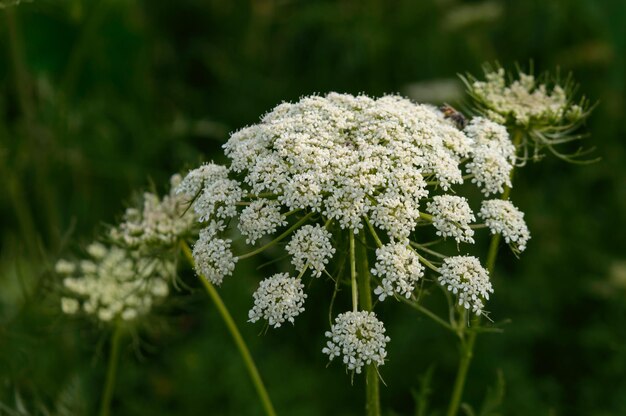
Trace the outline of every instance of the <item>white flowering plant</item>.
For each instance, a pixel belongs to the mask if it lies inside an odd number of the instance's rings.
[[[487,73],[485,82],[466,76],[473,113],[466,116],[448,106],[441,108],[389,94],[378,98],[335,93],[305,97],[294,103],[282,103],[261,118],[260,122],[235,132],[223,146],[228,164],[205,163],[172,182],[173,191],[163,199],[148,194],[142,209],[128,209],[121,225],[112,228],[108,236],[116,245],[140,256],[153,255],[155,248],[168,248],[175,253],[180,246],[225,320],[244,359],[267,414],[275,414],[271,401],[236,325],[215,289],[233,276],[239,262],[281,245],[290,262],[281,272],[262,277],[250,301],[249,322],[264,321],[266,328],[298,323],[298,317],[306,311],[308,282],[324,281],[335,291],[328,301],[331,317],[335,298],[343,287],[349,287],[351,309],[339,312],[329,323],[325,345],[318,346],[331,362],[337,359],[352,376],[366,372],[366,414],[380,415],[379,387],[380,369],[388,358],[387,344],[392,341],[386,332],[384,318],[375,312],[377,303],[396,300],[411,307],[457,335],[461,353],[458,372],[447,415],[457,415],[477,333],[491,329],[480,318],[489,314],[488,300],[494,291],[491,281],[501,237],[517,256],[525,250],[531,236],[522,211],[510,201],[514,170],[530,159],[537,160],[543,147],[565,159],[553,146],[582,137],[573,133],[589,112],[585,100],[574,104],[571,87],[541,84],[531,76],[519,72],[519,79],[507,85],[502,68]],[[61,306],[66,313],[91,310],[94,302],[101,320],[130,317],[127,304],[112,306],[108,299],[117,289],[95,287],[91,282],[99,280],[81,268],[83,280],[71,276],[77,268],[61,261],[56,268],[63,274],[65,287],[88,300],[65,297]],[[421,304],[433,286],[443,289],[449,310],[442,318]],[[492,235],[488,253],[482,261],[474,252],[478,234],[485,229]],[[152,297],[165,291],[142,285]],[[126,276],[110,284],[124,284]]]

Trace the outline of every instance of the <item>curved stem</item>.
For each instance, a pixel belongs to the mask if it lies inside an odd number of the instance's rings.
[[[477,335],[479,331],[473,330],[469,332],[466,342],[461,339],[461,355],[458,369],[451,400],[446,416],[456,416],[461,403],[466,378],[472,358]],[[490,277],[492,276],[495,268],[495,264],[497,257],[500,240],[500,234],[496,234],[492,236],[486,261],[486,266]],[[523,131],[516,131],[513,137],[513,143],[518,150],[523,137]],[[510,198],[511,187],[505,186],[501,199],[506,200]],[[476,328],[480,323],[480,315],[471,320]],[[512,184],[515,167],[512,167],[510,174],[510,179]]]
[[[365,221],[371,234],[375,241],[378,248],[382,247],[383,245],[382,241],[381,241],[376,232],[373,226],[367,217],[365,217]]]
[[[205,289],[212,300],[215,304],[241,355],[264,408],[265,412],[268,416],[276,416],[275,410],[257,368],[246,344],[237,327],[235,322],[214,286],[208,280],[202,276],[198,275]],[[191,250],[187,244],[183,242],[182,247],[185,256],[192,267],[194,266],[194,262]]]
[[[245,259],[253,256],[269,248],[277,243],[289,235],[315,214],[315,213],[311,212],[303,217],[275,239],[263,246],[257,249],[245,254],[238,256],[239,260]]]
[[[368,263],[367,248],[364,234],[362,231],[360,241],[356,255],[358,262],[358,275],[360,290],[360,306],[362,310],[368,311],[372,311],[372,294],[370,282],[371,278]],[[378,416],[381,414],[380,401],[380,394],[379,377],[376,365],[371,364],[366,367],[366,414],[369,416]],[[351,243],[354,241],[354,236],[352,235]]]
[[[119,352],[122,335],[122,327],[118,324],[114,330],[110,345],[110,350],[107,369],[106,377],[102,395],[100,411],[100,416],[110,416],[110,408],[113,395],[117,370],[119,359]]]

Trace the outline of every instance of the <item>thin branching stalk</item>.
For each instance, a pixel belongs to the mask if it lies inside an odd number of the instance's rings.
[[[295,230],[298,228],[316,213],[311,212],[302,218],[275,239],[263,246],[259,248],[245,254],[238,256],[239,261],[240,260],[248,258],[260,253],[276,244],[291,234]]]
[[[370,286],[371,278],[368,262],[367,249],[364,233],[360,232],[361,236],[356,254],[358,265],[357,273],[360,287],[360,306],[362,310],[369,311],[373,309],[372,303],[371,284]],[[380,394],[379,377],[376,365],[372,363],[367,366],[366,371],[366,414],[369,416],[378,416],[381,414],[380,401]],[[354,235],[351,231],[351,242],[354,242]]]
[[[216,289],[209,280],[198,274],[199,279],[202,283],[209,296],[215,304],[219,313],[227,327],[242,357],[251,379],[256,389],[266,414],[269,416],[277,416],[268,393],[248,348],[231,315]],[[182,247],[185,256],[191,266],[194,267],[194,262],[191,250],[187,244],[183,242]]]
[[[365,221],[371,234],[375,241],[378,248],[382,247],[383,245],[382,241],[381,241],[376,232],[373,226],[367,217],[366,219],[365,217]]]
[[[357,278],[356,265],[355,244],[354,233],[349,229],[349,250],[350,266],[351,284],[352,300],[353,312],[358,312],[358,289]]]
[[[411,241],[409,241],[409,243],[412,247],[423,251],[427,253],[442,259],[446,257],[446,256],[436,251],[430,249],[421,244]]]
[[[119,353],[121,341],[123,333],[123,329],[121,325],[117,324],[113,333],[110,344],[110,351],[108,359],[108,363],[106,377],[101,400],[100,412],[100,416],[110,416],[110,411],[111,403],[113,396],[119,359]]]
[[[414,300],[407,299],[401,296],[398,296],[397,299],[413,308],[414,309],[420,312],[438,324],[447,329],[453,332],[456,332],[454,328],[447,322],[432,312],[428,309],[424,307]]]

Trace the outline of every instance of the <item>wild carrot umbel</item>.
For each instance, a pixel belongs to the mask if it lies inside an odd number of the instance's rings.
[[[249,252],[256,254],[290,236],[286,251],[291,256],[296,278],[284,272],[261,281],[250,316],[252,321],[267,319],[271,327],[287,321],[294,323],[305,308],[307,298],[299,279],[324,278],[345,281],[351,288],[353,310],[339,314],[327,335],[329,339],[323,351],[331,360],[339,356],[350,372],[359,373],[367,366],[367,414],[379,414],[377,370],[386,362],[388,341],[383,322],[373,311],[372,294],[381,302],[389,298],[403,299],[425,314],[457,332],[470,358],[475,332],[464,330],[463,318],[468,310],[479,316],[487,310],[486,302],[493,290],[490,280],[494,258],[489,257],[486,269],[475,256],[465,255],[461,244],[473,244],[475,231],[487,227],[498,239],[501,234],[516,254],[524,250],[530,237],[522,212],[507,200],[514,166],[526,160],[516,153],[529,142],[511,139],[506,116],[494,117],[494,110],[484,111],[461,126],[434,107],[413,103],[396,95],[378,98],[331,93],[325,96],[306,97],[296,103],[283,103],[262,118],[260,123],[235,132],[223,147],[231,165],[224,166],[208,163],[188,173],[177,190],[192,201],[192,208],[205,227],[194,249],[195,264],[206,265],[210,280],[217,285],[235,270],[237,260],[251,255],[231,254],[231,240],[221,237],[237,227],[249,245],[266,235],[279,234],[271,242]],[[431,271],[438,276],[424,285],[439,284],[455,298],[460,316],[449,324],[417,303],[415,296]],[[540,85],[535,92],[525,77],[526,93],[549,106],[550,117],[565,116],[573,123],[585,114],[582,106],[570,106],[557,86],[550,95]],[[426,234],[415,230],[432,225],[435,234],[445,239],[451,237],[456,241],[458,254],[443,254],[431,247],[440,240],[423,240]],[[459,194],[465,188],[456,187],[468,180],[478,186],[486,198],[474,202]],[[452,401],[459,401],[470,360],[465,357]],[[330,265],[348,260],[350,273],[334,274]],[[503,92],[511,114],[523,113],[513,102],[515,94]],[[537,113],[520,123],[545,130]],[[472,205],[480,207],[478,215],[486,223],[477,225]],[[365,235],[376,242],[376,251],[367,248]],[[490,107],[491,93],[479,102]],[[473,96],[479,96],[481,84],[474,84]],[[459,404],[452,403],[450,414],[455,414]]]

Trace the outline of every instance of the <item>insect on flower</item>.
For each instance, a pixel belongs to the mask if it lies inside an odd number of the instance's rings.
[[[457,128],[457,129],[462,130],[466,127],[467,123],[466,117],[460,112],[448,104],[445,104],[439,107],[439,109],[443,114],[445,118],[451,120]]]

